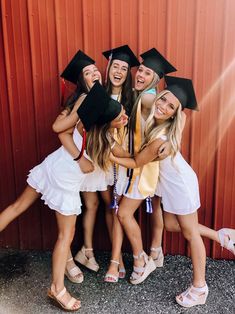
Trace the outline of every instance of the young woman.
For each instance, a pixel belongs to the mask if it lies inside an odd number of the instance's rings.
[[[58,237],[53,251],[52,260],[52,281],[51,286],[48,292],[48,296],[59,304],[65,310],[75,311],[79,309],[81,305],[79,300],[72,297],[66,290],[64,286],[64,275],[66,271],[66,266],[67,260],[70,254],[70,247],[74,234],[76,218],[81,212],[80,187],[85,176],[80,167],[80,162],[85,160],[85,162],[92,163],[85,154],[78,160],[77,155],[70,154],[63,145],[60,148],[51,154],[40,164],[31,170],[27,180],[28,185],[24,191],[14,203],[1,212],[0,217],[0,230],[2,230],[14,219],[29,208],[32,203],[41,195],[41,199],[47,204],[49,208],[55,210],[58,229]],[[107,165],[109,161],[107,157],[110,151],[112,128],[122,127],[126,122],[127,118],[121,105],[113,99],[111,103],[109,97],[99,83],[96,83],[82,103],[77,112],[80,119],[81,120],[73,132],[73,139],[77,147],[77,153],[80,153],[82,146],[82,137],[79,132],[81,123],[88,132],[88,145],[89,143],[89,138],[94,137],[97,131],[100,135],[99,147],[95,146],[90,146],[88,150],[94,161],[101,168],[106,169]]]
[[[156,94],[155,88],[157,84],[164,75],[165,74],[177,70],[154,48],[141,55],[144,60],[139,67],[135,76],[135,91],[134,91],[136,100],[133,107],[131,114],[129,126],[129,153],[138,152],[140,149],[141,143],[144,139],[144,129],[147,117],[149,116]],[[119,221],[114,218],[113,233],[112,258],[107,274],[109,282],[118,282],[118,266],[121,248],[123,240],[123,231]],[[162,266],[163,260],[163,254],[161,249],[160,253],[155,247],[156,244],[160,243],[160,244],[156,246],[161,248],[162,230],[163,232],[163,221],[160,206],[154,211],[152,219],[154,221],[153,228],[153,245],[151,253],[155,261],[156,266]],[[126,196],[126,200],[129,199],[128,206],[132,206],[132,201],[137,197],[130,194],[125,195],[125,191],[128,179],[133,182],[134,181],[134,177],[132,173],[128,173],[129,177],[127,177],[127,172],[125,168],[119,166],[117,185],[117,194]],[[141,200],[146,199],[141,195]],[[138,265],[138,261],[135,261],[136,264]],[[135,206],[135,202],[134,200],[133,206]],[[163,146],[159,149],[162,150]],[[158,242],[156,243],[156,237]]]
[[[85,204],[86,210],[83,217],[84,239],[84,244],[79,252],[75,255],[74,259],[91,270],[98,271],[99,267],[95,259],[93,252],[93,235],[94,227],[99,201],[96,191],[100,191],[102,197],[104,201],[106,209],[106,219],[109,233],[111,237],[112,223],[112,212],[110,209],[111,199],[112,201],[110,189],[107,187],[113,184],[113,174],[108,171],[104,171],[96,167],[96,169],[87,175],[81,187],[82,194]],[[108,87],[107,85],[108,94],[114,93],[110,96],[114,99],[122,102],[125,108],[130,108],[131,95],[130,91],[131,87],[131,78],[130,69],[131,67],[139,64],[137,59],[129,47],[125,45],[112,50],[112,58],[108,72]],[[66,128],[75,126],[76,120],[68,116],[64,116],[57,120],[53,128],[56,132],[60,132],[59,137],[63,145],[64,138],[67,143],[67,138],[70,137],[70,144],[74,146],[71,142],[72,129],[64,131],[66,126]],[[88,90],[93,83],[92,78],[89,83],[86,78],[86,85]],[[121,269],[120,276],[124,276],[124,270],[122,266]],[[104,56],[110,55],[111,51],[109,52],[104,52]],[[79,102],[75,105],[79,107]]]
[[[107,91],[111,98],[116,100],[123,104],[127,114],[130,115],[132,107],[132,83],[131,68],[140,65],[138,60],[128,45],[124,45],[113,49],[108,51],[103,52],[103,54],[109,61],[107,68],[107,80],[106,87]],[[115,229],[116,223],[113,224],[113,220],[117,220],[115,210],[110,210],[111,198],[110,187],[106,194],[107,196],[105,203],[106,211],[106,221],[111,241],[113,236],[115,237],[116,233]],[[125,269],[122,258],[122,255],[120,255],[120,259],[116,265],[118,265],[118,278],[125,278]],[[110,185],[111,186],[114,184],[114,171],[117,172],[120,170],[113,164],[108,173]],[[121,134],[122,132],[120,141],[125,145],[127,130],[123,128]],[[111,278],[107,272],[104,281],[109,282],[113,280],[112,275],[111,274]],[[113,262],[111,259],[111,265]],[[115,176],[118,175],[116,172]]]
[[[136,168],[143,167],[139,177],[140,182],[141,176],[145,169],[145,165],[156,160],[160,145],[166,140],[170,141],[172,149],[171,155],[159,162],[159,180],[156,175],[156,195],[161,197],[164,213],[164,217],[167,225],[168,217],[174,216],[178,223],[184,236],[188,241],[190,248],[193,267],[193,276],[192,285],[184,292],[175,298],[177,303],[185,307],[191,307],[196,305],[205,303],[208,293],[208,288],[205,279],[205,267],[206,259],[205,248],[200,233],[198,222],[197,210],[200,206],[200,201],[198,183],[196,175],[192,169],[183,158],[179,151],[182,129],[182,109],[186,108],[193,109],[197,107],[195,95],[191,81],[186,79],[171,77],[166,77],[167,88],[157,96],[153,110],[148,119],[146,125],[145,133],[146,137],[141,150],[134,158],[119,158],[112,156],[111,160],[129,168]],[[131,243],[134,255],[134,259],[141,261],[140,267],[135,267],[130,280],[132,284],[137,284],[143,281],[151,271],[152,263],[143,250],[142,243],[138,229],[133,221],[133,216],[135,211],[134,206],[130,209],[125,206],[125,196],[124,202],[120,204],[118,216],[123,227]],[[223,229],[219,231],[220,235],[227,233],[228,237],[225,241],[230,241],[230,245],[235,244],[235,230]],[[136,201],[136,208],[140,204]]]

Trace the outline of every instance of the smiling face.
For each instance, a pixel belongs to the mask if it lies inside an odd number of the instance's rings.
[[[125,110],[123,107],[119,115],[112,121],[111,120],[110,127],[111,128],[120,128],[126,125],[127,125],[128,121],[128,117],[125,112]]]
[[[135,90],[139,91],[143,91],[145,89],[150,85],[154,78],[154,71],[151,69],[147,67],[142,64],[141,64],[138,69],[135,76]]]
[[[86,85],[89,91],[91,88],[97,80],[101,83],[100,84],[102,83],[102,79],[101,74],[96,66],[97,65],[92,64],[84,67],[82,71],[83,75],[83,78]]]
[[[121,87],[124,83],[127,77],[128,70],[129,66],[127,62],[115,59],[112,62],[112,63],[109,70],[109,78],[111,82],[114,87]]]
[[[173,117],[174,117],[175,114],[177,110],[177,108],[181,105],[177,97],[169,91],[168,91],[155,101],[155,108],[154,115],[155,119],[159,122],[163,122]]]

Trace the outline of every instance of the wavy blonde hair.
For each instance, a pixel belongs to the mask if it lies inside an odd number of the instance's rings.
[[[146,119],[146,124],[144,132],[145,138],[141,148],[142,149],[158,138],[161,132],[164,132],[165,136],[166,134],[171,145],[171,154],[173,158],[179,150],[180,149],[180,145],[182,133],[182,118],[181,111],[182,113],[181,105],[179,105],[173,117],[170,118],[163,123],[159,125],[157,125],[156,120],[154,116],[155,112],[155,105],[156,101],[166,94],[170,92],[171,91],[165,90],[161,91],[156,97],[152,110],[147,120]]]
[[[110,122],[103,125],[94,125],[88,133],[87,131],[86,150],[86,151],[89,156],[94,163],[95,165],[99,166],[102,170],[107,171],[110,165],[109,157],[111,150],[111,145],[113,140],[109,131],[110,127]],[[117,137],[120,137],[120,133],[118,128],[117,131]]]

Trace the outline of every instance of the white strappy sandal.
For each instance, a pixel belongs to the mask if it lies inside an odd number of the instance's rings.
[[[104,281],[110,283],[117,283],[119,278],[119,271],[117,275],[114,275],[110,273],[106,273],[105,278],[104,276]],[[121,264],[118,261],[114,260],[110,260],[110,263],[116,264],[118,268],[118,266]]]
[[[192,307],[197,305],[201,305],[206,303],[206,301],[209,291],[207,284],[203,287],[197,288],[192,285],[185,291],[176,297],[176,302],[180,305],[187,308]]]
[[[71,282],[76,283],[82,283],[84,279],[83,273],[82,272],[78,266],[76,265],[73,267],[69,269],[67,269],[67,265],[66,264],[65,275]],[[67,260],[67,263],[71,261],[73,261],[73,257],[72,257]]]
[[[150,274],[152,272],[156,269],[156,266],[151,256],[148,256],[144,251],[137,256],[133,255],[133,258],[136,259],[141,259],[143,256],[145,265],[141,267],[134,266],[133,268],[133,271],[130,278],[130,283],[134,285],[142,283]]]
[[[225,248],[231,252],[231,253],[235,255],[235,229],[224,228],[217,231],[221,246],[224,248]]]

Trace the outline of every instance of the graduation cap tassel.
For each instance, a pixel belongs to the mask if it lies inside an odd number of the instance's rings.
[[[113,198],[112,202],[110,206],[111,210],[112,209],[114,208],[115,210],[115,214],[117,214],[119,208],[117,200],[117,192],[116,188],[117,178],[117,173],[116,166],[117,165],[113,164],[113,169],[114,179],[114,183]]]
[[[153,212],[152,203],[151,197],[150,196],[146,198],[146,212],[151,214]]]
[[[61,79],[61,105],[62,107],[64,103],[65,91],[66,85],[65,84],[65,80],[63,79]]]

